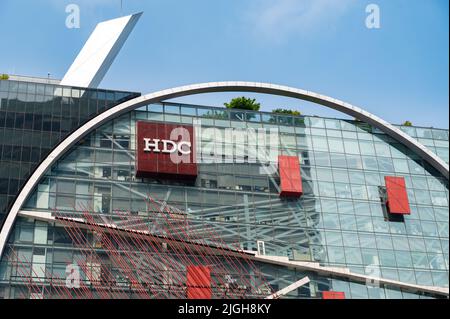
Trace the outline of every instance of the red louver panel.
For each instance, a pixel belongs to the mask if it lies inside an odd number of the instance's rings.
[[[187,299],[211,299],[212,294],[211,289],[211,281],[210,268],[206,266],[187,266]]]
[[[280,197],[300,197],[302,194],[302,183],[300,171],[300,167],[299,158],[296,156],[279,156],[278,159],[279,170],[280,180]]]
[[[343,292],[327,291],[323,291],[322,294],[322,299],[345,299],[345,293]]]
[[[385,181],[387,197],[387,206],[389,213],[394,214],[410,214],[410,209],[408,197],[405,184],[405,179],[402,177],[385,176]]]

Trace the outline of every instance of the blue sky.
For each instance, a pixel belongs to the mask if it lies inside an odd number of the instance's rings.
[[[123,0],[123,12],[119,0],[0,0],[0,73],[40,76],[62,77],[97,23],[104,20],[139,11],[145,12],[100,86],[106,88],[131,90],[145,93],[180,85],[200,82],[230,80],[271,82],[306,89],[334,97],[361,107],[393,123],[401,123],[407,119],[420,126],[449,127],[449,27],[449,2],[444,0],[199,0]],[[277,107],[295,108],[306,114],[339,117],[344,116],[326,108],[300,101],[270,96],[244,94],[257,97],[265,111]],[[185,98],[185,102],[218,106],[239,93],[201,95]],[[376,3],[381,11],[381,29],[369,29],[365,27],[366,7],[370,3]],[[81,29],[66,29],[66,6],[71,3],[78,4],[81,11]]]

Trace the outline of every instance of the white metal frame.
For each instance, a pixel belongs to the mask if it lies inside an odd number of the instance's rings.
[[[303,278],[286,287],[267,297],[264,299],[279,299],[280,297],[285,295],[296,289],[297,289],[302,286],[309,283],[310,281],[309,276],[308,278],[307,276]]]

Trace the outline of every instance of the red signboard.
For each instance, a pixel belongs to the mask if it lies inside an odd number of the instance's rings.
[[[278,161],[280,180],[280,197],[300,197],[302,194],[302,183],[300,171],[300,167],[299,158],[296,156],[278,156]]]
[[[162,177],[195,178],[197,175],[197,165],[195,161],[195,143],[194,130],[192,126],[186,125],[164,124],[139,121],[136,124],[136,148],[136,177],[152,177],[157,176]]]
[[[385,181],[387,197],[387,206],[389,213],[394,214],[410,214],[410,209],[408,197],[405,184],[405,179],[402,177],[385,176]]]
[[[345,299],[345,293],[343,292],[327,291],[323,291],[322,294],[322,299]]]
[[[211,281],[210,268],[206,266],[187,266],[187,299],[211,299],[212,294],[211,289]]]

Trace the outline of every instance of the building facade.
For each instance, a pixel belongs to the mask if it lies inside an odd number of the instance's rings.
[[[163,102],[142,105],[118,115],[84,135],[46,171],[26,197],[7,239],[0,263],[0,298],[59,298],[59,285],[67,285],[67,265],[79,265],[81,282],[99,298],[103,297],[95,281],[114,287],[125,297],[139,297],[136,286],[146,291],[146,296],[176,298],[190,296],[189,289],[207,289],[206,297],[265,297],[307,276],[310,282],[285,294],[283,298],[323,298],[338,293],[346,298],[448,298],[449,236],[448,179],[414,151],[377,128],[362,121],[305,116],[294,116]],[[2,220],[6,217],[24,184],[50,151],[84,123],[115,106],[137,97],[137,93],[82,89],[25,81],[0,81],[0,112],[1,142],[0,197]],[[162,246],[149,252],[146,259],[153,261],[156,253],[173,258],[172,263],[142,266],[159,272],[160,277],[148,278],[122,265],[131,259],[127,252],[135,246],[123,241],[110,228],[95,245],[96,234],[111,225],[118,230],[124,215],[141,219],[139,227],[127,226],[125,230],[142,230]],[[448,163],[449,130],[398,125],[398,128]],[[188,278],[193,265],[208,267],[207,283],[193,288]],[[91,247],[87,250],[70,231],[76,222],[85,224],[81,229]],[[115,251],[107,247],[106,237],[114,237]],[[166,208],[170,211],[171,221],[160,222]],[[186,241],[176,250],[174,242],[184,236]],[[200,236],[208,246],[203,250],[198,248]],[[295,160],[283,171],[284,158]],[[101,260],[95,263],[88,259],[94,252]],[[88,295],[68,290],[74,298]],[[155,210],[149,208],[149,199],[159,207]],[[224,248],[231,249],[223,254],[212,251]],[[392,192],[389,178],[401,178],[394,181]],[[190,231],[181,228],[180,219]],[[105,273],[109,274],[109,280],[102,280]]]

